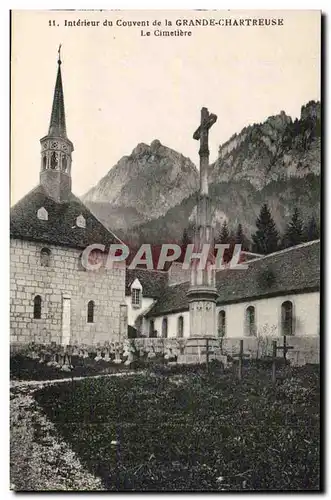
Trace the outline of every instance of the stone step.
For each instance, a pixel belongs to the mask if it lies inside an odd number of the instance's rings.
[[[206,360],[206,355],[201,355],[188,353],[188,354],[179,355],[177,359],[177,363],[180,364],[197,364],[206,363],[207,359]],[[216,360],[222,362],[224,366],[227,366],[227,356],[220,355],[216,356],[216,355],[213,356],[209,355],[209,361]]]

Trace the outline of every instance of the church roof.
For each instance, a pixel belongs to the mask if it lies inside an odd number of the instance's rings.
[[[168,274],[163,271],[153,271],[141,268],[142,269],[137,268],[133,269],[126,269],[126,287],[125,292],[127,296],[131,294],[130,288],[135,279],[138,279],[142,286],[142,292],[143,296],[156,299],[160,297],[164,290],[167,284],[168,278]]]
[[[320,240],[306,243],[252,260],[247,263],[248,269],[237,270],[229,268],[216,273],[216,282],[219,296],[217,301],[218,305],[254,300],[262,298],[288,294],[302,293],[319,289],[320,283]],[[176,285],[166,287],[158,301],[148,313],[149,317],[187,310],[188,306],[188,299],[186,295],[189,285],[189,281]]]
[[[97,243],[107,245],[112,243],[117,244],[122,242],[116,236],[107,229],[102,224],[76,196],[70,193],[67,201],[59,203],[55,201],[47,195],[43,187],[39,185],[12,207],[10,215],[10,234],[11,238],[15,238],[83,249],[92,244]],[[48,220],[40,220],[37,216],[37,211],[44,206],[48,214]],[[76,224],[76,218],[81,215],[86,219],[86,227],[78,227]]]

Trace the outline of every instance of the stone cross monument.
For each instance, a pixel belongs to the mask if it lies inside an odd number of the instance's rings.
[[[192,262],[190,286],[188,291],[190,326],[190,336],[197,337],[216,337],[216,303],[217,293],[215,281],[215,270],[210,267],[213,263],[214,233],[211,221],[210,200],[208,186],[209,154],[208,141],[208,135],[210,127],[217,121],[217,116],[208,112],[207,108],[201,108],[201,122],[199,127],[194,133],[193,138],[200,141],[200,147],[199,151],[200,161],[200,187],[197,210],[197,215],[196,228],[194,240],[194,251],[199,253],[202,252],[204,245],[210,245],[209,255],[206,263],[201,270],[197,260]]]
[[[192,260],[190,286],[187,293],[189,304],[189,313],[190,333],[185,345],[184,354],[179,357],[178,362],[183,363],[204,363],[209,355],[209,349],[208,345],[212,346],[213,358],[217,355],[213,345],[217,343],[216,310],[216,300],[218,295],[215,280],[215,271],[212,267],[214,260],[214,233],[211,220],[211,212],[208,185],[209,156],[208,139],[209,130],[216,121],[218,116],[209,113],[207,108],[202,108],[200,125],[192,137],[200,142],[199,154],[200,158],[200,186],[197,209],[197,217],[194,241],[194,253],[202,253],[205,244],[209,246],[208,256],[205,264],[199,266],[199,260]]]

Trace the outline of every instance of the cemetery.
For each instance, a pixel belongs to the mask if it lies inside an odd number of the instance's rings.
[[[235,353],[224,356],[226,363],[212,358],[199,364],[180,364],[175,361],[183,348],[178,340],[151,339],[154,343],[137,339],[93,348],[31,345],[12,353],[11,421],[11,483],[15,490],[53,490],[164,491],[184,491],[319,490],[319,364],[296,365],[288,361],[291,351],[281,338],[270,343],[270,355],[263,354],[257,359],[250,354],[247,342],[237,342]],[[20,370],[19,374],[15,361],[19,355]]]

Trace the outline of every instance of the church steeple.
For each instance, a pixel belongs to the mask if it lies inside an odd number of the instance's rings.
[[[54,93],[52,110],[50,122],[48,136],[57,136],[66,138],[66,126],[65,117],[64,102],[62,81],[61,68],[62,63],[60,54],[61,44],[58,51],[59,52],[58,63],[58,69],[55,87]]]
[[[48,134],[40,140],[41,144],[41,161],[40,182],[43,186],[50,197],[59,202],[66,201],[71,191],[71,169],[72,153],[74,149],[72,142],[67,138],[65,116],[64,100],[61,69],[60,44],[59,50],[57,75],[54,92],[51,116]]]

